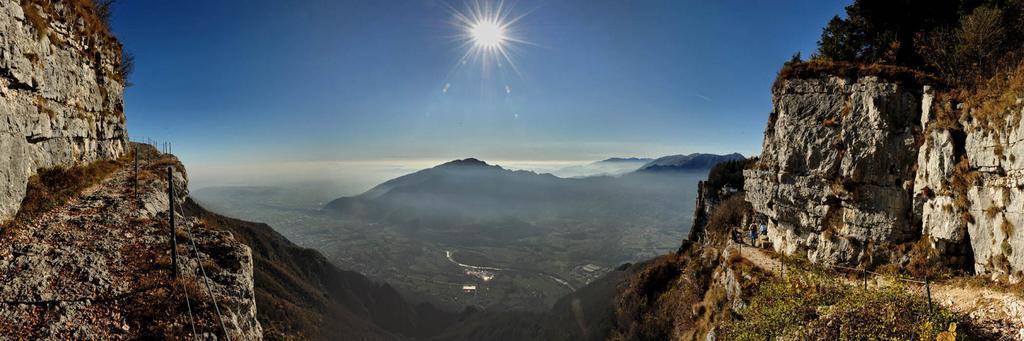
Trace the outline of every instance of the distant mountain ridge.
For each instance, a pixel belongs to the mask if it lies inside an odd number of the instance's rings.
[[[708,170],[715,166],[716,164],[727,161],[742,160],[746,158],[741,154],[735,153],[723,155],[700,153],[694,153],[686,155],[682,154],[662,157],[649,162],[637,170],[637,172],[654,172],[677,171]]]
[[[649,162],[655,160],[651,158],[627,157],[612,157],[607,159],[595,162],[596,163],[608,163],[629,162]]]
[[[521,170],[511,170],[473,158],[467,158],[448,162],[387,181],[358,196],[339,198],[328,203],[324,208],[340,213],[365,216],[386,216],[395,218],[399,215],[412,219],[419,216],[434,217],[446,215],[483,217],[488,216],[502,216],[525,211],[538,213],[554,202],[566,202],[579,197],[589,184],[607,181],[604,177],[573,179],[560,178],[550,174]]]
[[[607,175],[614,176],[620,175],[635,171],[645,164],[653,160],[652,158],[629,157],[613,157],[603,160],[569,166],[551,172],[561,177],[580,177],[603,176]]]
[[[571,178],[563,178],[547,173],[538,173],[526,170],[510,170],[475,158],[457,159],[384,182],[359,195],[338,198],[325,205],[325,209],[342,213],[364,215],[392,214],[400,207],[404,210],[411,209],[430,215],[449,213],[460,215],[485,215],[489,213],[504,215],[523,210],[541,212],[552,211],[547,205],[559,203],[590,202],[596,196],[616,196],[624,191],[652,188],[649,180],[654,178],[639,176],[645,173],[657,173],[675,171],[705,171],[721,162],[744,159],[743,155],[736,153],[724,155],[695,153],[687,155],[673,155],[655,159],[631,157],[614,157],[594,163],[644,163],[636,170],[617,177],[601,175]]]

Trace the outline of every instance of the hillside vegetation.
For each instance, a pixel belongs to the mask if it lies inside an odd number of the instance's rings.
[[[925,300],[900,288],[888,287],[865,289],[846,283],[832,273],[794,270],[784,278],[775,277],[759,285],[750,298],[747,307],[735,311],[735,319],[725,322],[721,330],[721,338],[729,340],[761,340],[781,338],[828,340],[871,339],[882,338],[931,340],[941,337],[947,340],[971,335],[969,329],[963,327],[964,317],[938,307],[932,312]],[[961,326],[957,334],[958,322]]]

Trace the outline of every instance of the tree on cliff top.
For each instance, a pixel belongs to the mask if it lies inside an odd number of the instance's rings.
[[[852,62],[860,64],[883,64],[903,66],[933,73],[955,85],[967,85],[989,77],[1001,68],[1016,66],[1020,59],[1019,47],[1024,40],[1024,0],[857,0],[846,8],[846,18],[836,16],[824,27],[815,59]]]
[[[818,53],[822,58],[844,61],[915,66],[920,64],[921,58],[915,51],[913,42],[917,33],[931,31],[938,27],[955,25],[959,17],[958,13],[961,1],[955,0],[938,0],[928,1],[906,0],[889,1],[883,0],[858,0],[846,8],[846,19],[834,16],[823,30]]]

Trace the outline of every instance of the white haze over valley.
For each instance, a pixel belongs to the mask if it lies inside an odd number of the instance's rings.
[[[358,195],[381,183],[394,178],[438,165],[451,160],[374,160],[370,161],[320,161],[298,162],[276,162],[237,164],[196,165],[189,169],[190,189],[195,190],[214,187],[272,187],[302,191],[305,195],[296,198],[295,207],[320,206],[338,197]],[[596,161],[566,160],[547,160],[543,161],[521,160],[481,160],[511,170],[525,170],[541,173],[548,173],[561,177],[581,177],[603,175],[620,175],[638,169],[644,162],[605,163]]]

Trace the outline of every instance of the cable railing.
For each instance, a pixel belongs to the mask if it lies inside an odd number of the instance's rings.
[[[865,268],[855,268],[838,265],[832,265],[824,264],[823,266],[839,270],[859,274],[862,286],[865,291],[868,287],[868,282],[870,278],[875,278],[877,283],[877,278],[882,278],[915,285],[918,289],[917,294],[926,297],[929,312],[932,312],[932,308],[931,283],[930,278],[926,276],[920,279],[906,277],[906,275],[896,276],[891,275],[868,270]]]
[[[198,335],[195,324],[195,318],[188,289],[183,280],[178,278],[179,269],[178,262],[178,257],[188,257],[188,254],[179,256],[177,250],[177,227],[175,218],[178,214],[185,218],[184,211],[178,203],[175,196],[173,167],[168,165],[167,170],[168,218],[171,255],[171,268],[170,281],[180,287],[184,296],[192,334],[192,339],[196,339]],[[186,230],[194,259],[199,269],[206,290],[212,302],[219,325],[225,339],[230,341],[231,337],[227,330],[216,296],[202,261],[202,257],[195,242],[195,235],[190,224],[186,224]],[[133,147],[133,166],[134,170],[133,193],[136,211],[142,206],[141,193],[139,189],[140,149],[138,144]],[[168,142],[162,142],[158,150],[160,154],[169,154],[172,150],[172,144]],[[151,139],[144,139],[133,141],[142,144],[149,144],[154,146],[158,142]],[[149,166],[150,161],[148,153],[143,166]]]
[[[883,279],[890,282],[901,283],[906,284],[901,286],[905,291],[909,286],[910,292],[922,296],[926,299],[929,313],[933,311],[933,302],[931,292],[931,281],[929,277],[917,278],[906,275],[894,275],[867,270],[866,268],[857,268],[840,265],[828,264],[819,264],[792,262],[788,262],[784,260],[778,260],[777,269],[767,269],[776,272],[780,277],[785,278],[788,269],[790,272],[794,266],[799,269],[805,271],[809,271],[814,270],[814,267],[829,269],[836,272],[840,272],[855,275],[856,279],[853,284],[859,286],[865,290],[869,289],[869,281],[873,280],[879,285],[886,282],[878,279]],[[743,247],[749,247],[761,250],[761,248],[740,243],[736,243],[737,249],[741,257],[743,256]]]

